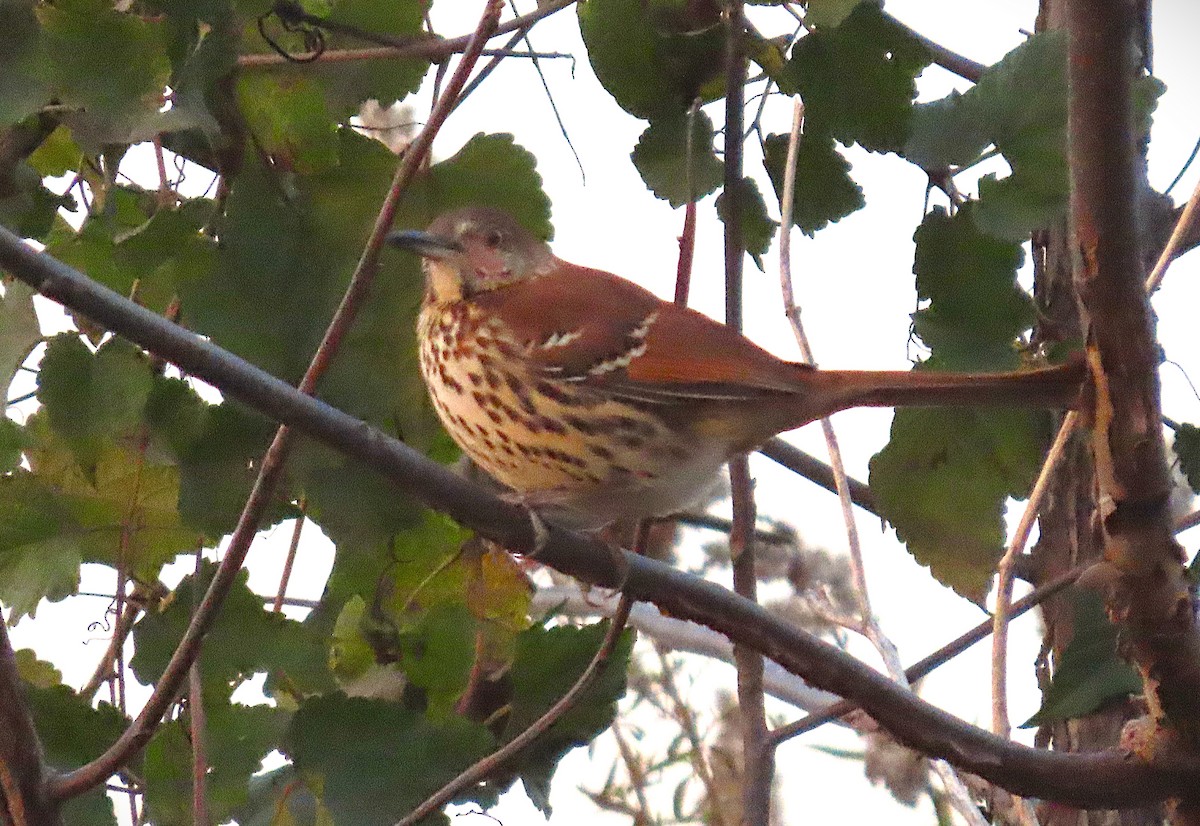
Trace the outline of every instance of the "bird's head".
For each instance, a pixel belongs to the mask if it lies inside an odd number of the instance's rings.
[[[555,259],[547,244],[536,237],[507,212],[489,207],[469,207],[445,213],[436,218],[425,231],[394,231],[388,237],[388,244],[417,253],[423,258],[428,288],[436,299],[443,301],[457,300],[533,277],[552,268]]]

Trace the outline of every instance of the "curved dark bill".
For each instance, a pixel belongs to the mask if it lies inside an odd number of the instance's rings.
[[[386,240],[389,245],[410,251],[426,258],[443,258],[450,257],[463,251],[462,245],[452,239],[422,231],[412,230],[396,230],[388,234]]]

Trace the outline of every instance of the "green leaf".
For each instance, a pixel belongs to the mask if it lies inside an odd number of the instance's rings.
[[[1109,700],[1142,692],[1142,682],[1135,668],[1118,654],[1119,628],[1108,621],[1101,596],[1092,591],[1077,589],[1067,594],[1074,606],[1074,634],[1057,663],[1050,686],[1044,693],[1042,706],[1037,713],[1020,727],[1025,728],[1047,725],[1086,716],[1098,710]]]
[[[26,697],[48,765],[57,770],[64,771],[75,769],[95,759],[126,730],[131,721],[112,706],[101,701],[96,708],[66,685],[37,687],[30,685],[26,691]],[[102,787],[88,792],[66,803],[62,813],[64,822],[84,826],[113,826],[117,823],[112,804]],[[140,760],[134,756],[133,771],[140,771]]]
[[[898,151],[906,142],[913,99],[916,95],[915,78],[932,60],[928,50],[901,26],[887,19],[875,3],[861,3],[836,28],[816,30],[801,38],[793,49],[791,58],[778,80],[782,92],[800,95],[804,98],[807,135],[831,135],[846,145],[857,142],[871,151]]]
[[[721,77],[724,31],[715,4],[684,4],[667,0],[589,0],[578,5],[580,29],[595,76],[622,108],[639,118],[652,119],[668,113],[684,112],[698,96],[707,102],[724,94]]]
[[[286,716],[276,709],[265,705],[247,706],[206,697],[204,738],[208,772],[206,778],[206,796],[213,822],[227,822],[237,808],[246,804],[249,798],[251,775],[257,772],[264,757],[278,745],[284,730]],[[159,728],[146,748],[144,773],[149,820],[159,826],[189,826],[194,823],[193,798],[193,754],[190,736],[185,721],[173,721]]]
[[[62,684],[62,674],[52,663],[38,659],[35,651],[31,649],[20,649],[14,652],[14,657],[20,678],[29,685],[44,689]]]
[[[994,568],[1004,550],[1004,516],[1007,498],[1025,496],[1039,466],[1047,427],[1038,417],[1022,410],[974,410],[930,408],[897,410],[888,445],[871,459],[869,480],[882,516],[893,525],[915,560],[928,567],[938,581],[979,604],[986,596]]]
[[[146,404],[146,420],[154,434],[164,441],[178,462],[180,476],[179,509],[182,522],[215,539],[233,531],[258,472],[256,465],[270,443],[276,428],[275,424],[233,402],[213,406],[203,401],[184,380],[158,377]],[[287,484],[281,484],[263,520],[264,528],[295,513],[288,500]]]
[[[13,280],[5,284],[5,292],[0,304],[0,387],[6,402],[14,376],[41,339],[40,327],[32,303],[33,289],[22,282]]]
[[[764,199],[753,179],[748,177],[742,179],[739,190],[738,207],[740,212],[742,236],[746,250],[760,270],[765,271],[762,258],[769,250],[779,223],[769,216]],[[715,206],[719,217],[724,222],[728,222],[729,192],[721,192],[716,201]]]
[[[1035,313],[1030,297],[1017,285],[1016,276],[1025,256],[1019,244],[1000,241],[982,232],[974,219],[974,205],[966,205],[951,217],[939,207],[928,213],[915,234],[916,250],[914,267],[918,299],[930,302],[914,314],[915,331],[947,369],[974,370],[1016,369],[1019,361],[1014,345],[1015,339],[1034,323]]]
[[[475,645],[477,622],[464,605],[442,604],[427,612],[418,626],[402,636],[403,654],[402,669],[411,684],[424,689],[429,705],[426,713],[432,719],[446,719],[454,710],[455,704],[466,688],[475,659]]]
[[[929,566],[935,578],[971,599],[982,600],[1004,543],[1003,514],[1007,497],[1024,495],[1038,469],[1047,426],[1044,414],[1018,410],[960,410],[928,409],[897,411],[888,445],[871,461],[871,482],[882,512],[919,563]],[[1007,370],[1019,367],[1016,338],[1034,322],[1032,303],[1015,281],[1024,256],[1019,245],[993,239],[977,228],[971,204],[950,216],[938,208],[930,212],[917,230],[915,265],[918,298],[929,303],[914,314],[914,329],[933,353],[924,369]]]
[[[331,821],[327,811],[322,807],[308,788],[304,786],[293,765],[288,764],[272,771],[256,774],[250,778],[247,802],[230,812],[230,818],[240,826],[327,826]]]
[[[44,56],[41,30],[35,13],[36,3],[32,0],[4,0],[0,5],[0,128],[15,124],[37,111],[51,96],[49,68]]]
[[[457,717],[433,724],[415,711],[394,703],[333,694],[306,699],[292,720],[286,749],[300,771],[332,814],[334,824],[365,826],[393,824],[452,778],[491,751],[494,741],[486,727]],[[469,791],[456,800],[479,799],[479,791]],[[440,817],[431,822],[447,822]]]
[[[606,621],[583,627],[560,626],[548,629],[535,626],[519,635],[512,670],[511,714],[505,725],[504,738],[509,739],[524,731],[566,693],[581,675],[602,641],[608,627]],[[530,798],[546,817],[550,815],[549,784],[558,761],[572,748],[589,743],[610,726],[616,714],[617,702],[624,694],[633,633],[625,631],[604,668],[574,706],[514,761],[513,768],[519,775]]]
[[[283,77],[259,73],[239,73],[236,90],[239,106],[255,139],[279,168],[304,174],[314,173],[334,166],[338,159],[338,124],[328,107],[323,91],[315,79],[309,75],[289,72]]]
[[[903,151],[906,157],[930,171],[974,163],[989,145],[995,145],[1008,163],[1012,174],[999,179],[992,175],[982,179],[975,218],[981,229],[999,239],[1016,242],[1024,241],[1032,230],[1052,224],[1066,214],[1068,190],[1067,167],[1065,160],[1066,124],[1066,33],[1055,31],[1036,34],[985,71],[977,84],[966,92],[916,107],[911,135]]]
[[[38,147],[27,159],[30,165],[43,177],[56,177],[79,169],[83,160],[83,152],[71,136],[70,130],[59,125]]]
[[[57,602],[74,593],[78,587],[82,554],[78,542],[81,529],[54,494],[26,472],[18,471],[0,478],[0,600],[11,608],[9,621],[14,622],[24,616],[33,616],[42,597]]]
[[[26,431],[30,438],[26,453],[33,471],[31,484],[43,490],[43,513],[60,523],[60,539],[85,561],[124,566],[131,575],[148,581],[156,578],[162,565],[183,551],[194,550],[200,537],[180,523],[177,509],[178,473],[174,466],[158,464],[139,448],[128,450],[107,443],[95,456],[95,463],[83,468],[63,441],[53,436],[41,412],[27,422]]]
[[[58,195],[44,186],[41,175],[25,162],[19,162],[12,169],[8,181],[0,180],[0,223],[22,237],[40,239],[44,238],[52,228],[59,209],[64,208],[74,212],[76,205],[74,199],[68,195]]]
[[[60,105],[73,109],[66,118],[77,141],[90,151],[100,151],[105,144],[131,143],[148,139],[159,131],[163,117],[159,112],[169,75],[164,24],[117,11],[103,0],[61,0],[52,5],[39,5],[37,12],[41,21],[53,92]]]
[[[38,399],[44,407],[48,421],[53,430],[70,444],[86,473],[95,465],[101,452],[116,438],[131,435],[139,424],[153,381],[148,359],[135,347],[120,339],[111,339],[93,354],[76,333],[62,333],[49,341],[38,376]]]
[[[136,295],[138,302],[159,312],[165,310],[184,284],[199,278],[215,264],[215,243],[200,232],[212,213],[213,203],[202,198],[188,201],[175,208],[157,209],[151,216],[145,211],[152,206],[141,191],[117,188],[109,197],[115,200],[114,209],[89,215],[79,232],[53,238],[47,250],[58,259],[87,273],[93,279],[124,295]]]
[[[805,22],[810,25],[817,28],[831,28],[840,25],[864,0],[808,0]]]
[[[911,115],[910,134],[901,152],[904,157],[926,170],[942,170],[952,166],[966,166],[976,162],[992,142],[990,122],[983,115],[983,104],[971,88],[966,94],[953,91],[945,98],[916,105]]]
[[[12,605],[15,617],[33,613],[40,598],[59,600],[76,591],[81,562],[97,562],[116,566],[119,561],[132,576],[148,580],[156,578],[162,565],[181,551],[195,548],[198,536],[180,524],[177,511],[178,477],[175,468],[152,463],[144,453],[126,450],[102,439],[88,455],[87,467],[80,465],[75,451],[53,433],[41,411],[26,424],[24,449],[33,471],[17,471],[0,479],[0,598]]]
[[[265,609],[261,598],[252,593],[246,585],[248,574],[242,571],[226,597],[216,622],[206,638],[201,670],[206,697],[211,695],[220,702],[227,701],[231,689],[254,673],[263,672],[284,676],[300,690],[319,690],[333,686],[325,665],[325,642],[314,636],[300,623]],[[175,588],[174,597],[162,612],[145,614],[134,627],[135,654],[129,662],[134,674],[142,682],[152,684],[159,679],[189,622],[193,607],[200,600],[195,576],[188,576]],[[205,590],[216,567],[207,562],[199,580]]]
[[[1182,423],[1174,432],[1173,449],[1179,460],[1180,468],[1194,492],[1200,493],[1200,428],[1187,423]]]
[[[689,164],[688,147],[688,114],[672,112],[658,117],[650,122],[632,153],[631,158],[649,189],[658,197],[668,201],[675,209],[693,200],[699,200],[719,188],[723,177],[723,166],[713,150],[713,130],[711,120],[702,112],[697,112],[693,119],[691,155]]]
[[[6,417],[0,417],[0,474],[7,474],[19,469],[22,457],[22,451],[25,445],[25,437],[23,429],[14,421]]]
[[[429,60],[412,58],[390,58],[382,61],[320,61],[306,68],[320,79],[336,118],[344,119],[358,111],[362,103],[375,98],[385,107],[418,90],[430,65]],[[383,4],[377,0],[337,0],[332,6],[328,19],[339,24],[353,26],[365,31],[401,39],[422,36],[426,12],[431,4],[429,0],[402,0]],[[362,47],[361,40],[333,33],[327,39],[327,49]]]
[[[799,144],[793,206],[793,224],[805,234],[811,236],[821,229],[863,207],[865,203],[861,189],[849,176],[850,165],[836,149],[832,137],[817,134],[805,134]],[[788,140],[788,135],[771,135],[766,138],[764,162],[778,200],[782,203]]]

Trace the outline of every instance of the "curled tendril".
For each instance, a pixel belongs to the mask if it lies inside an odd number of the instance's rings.
[[[326,49],[325,32],[305,18],[296,3],[281,2],[274,5],[271,9],[257,18],[257,27],[260,35],[270,48],[288,62],[301,64],[314,62],[319,59]],[[301,55],[293,54],[277,42],[266,30],[267,21],[273,17],[277,17],[283,29],[291,34],[299,34],[303,39],[305,53]]]

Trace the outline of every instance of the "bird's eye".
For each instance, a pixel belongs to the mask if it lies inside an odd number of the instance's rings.
[[[497,230],[490,230],[485,237],[485,242],[489,248],[497,248],[504,242],[503,234]]]

